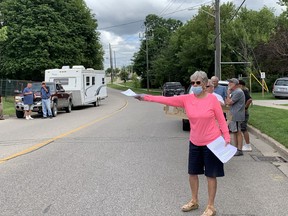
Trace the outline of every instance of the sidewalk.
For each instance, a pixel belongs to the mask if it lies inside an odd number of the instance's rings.
[[[263,106],[267,107],[271,107],[281,109],[287,109],[288,111],[288,100],[253,100],[253,105]]]
[[[263,133],[257,129],[249,125],[248,127],[248,131],[249,131],[251,135],[250,137],[252,145],[258,149],[265,157],[273,159],[277,158],[284,159],[284,161],[279,160],[275,162],[271,161],[276,167],[278,167],[288,178],[288,149],[280,143]],[[281,109],[287,109],[288,111],[288,106],[284,106],[288,104],[288,100],[253,100],[253,105],[263,106],[267,107],[271,107]],[[263,144],[267,144],[268,145],[263,145]]]

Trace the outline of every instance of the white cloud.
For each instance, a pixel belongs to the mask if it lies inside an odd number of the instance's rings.
[[[96,16],[98,23],[98,28],[101,33],[101,39],[105,52],[105,68],[110,67],[109,56],[109,43],[112,45],[113,55],[115,50],[117,67],[130,64],[130,60],[133,56],[134,53],[138,51],[140,42],[138,34],[144,31],[144,27],[143,25],[145,17],[149,14],[156,14],[165,18],[171,18],[178,19],[182,21],[188,21],[197,10],[188,11],[188,8],[195,7],[196,9],[202,4],[211,4],[214,0],[148,0],[85,0],[88,6]],[[251,0],[245,2],[244,6],[250,9],[258,10],[265,6],[265,5],[270,8],[275,8],[275,13],[280,14],[284,8],[277,5],[275,0]],[[239,7],[243,0],[234,0],[233,3]],[[220,3],[229,2],[229,0],[221,0]]]

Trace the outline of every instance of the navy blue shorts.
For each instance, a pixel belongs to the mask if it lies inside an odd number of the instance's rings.
[[[207,146],[197,146],[190,142],[189,148],[189,152],[188,171],[189,175],[196,175],[205,174],[205,176],[210,177],[223,177],[224,175],[224,165],[211,151]]]

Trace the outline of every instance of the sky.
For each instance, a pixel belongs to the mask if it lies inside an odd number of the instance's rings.
[[[153,14],[166,18],[171,18],[180,20],[185,23],[187,21],[196,13],[198,8],[202,5],[211,5],[214,0],[135,0],[85,0],[86,4],[92,11],[94,13],[98,23],[98,30],[101,35],[101,42],[105,51],[104,62],[104,68],[106,69],[110,67],[109,43],[111,45],[113,60],[113,67],[121,68],[130,65],[134,53],[138,51],[141,40],[144,30],[144,22],[146,15]],[[265,6],[274,9],[277,16],[285,9],[277,4],[277,0],[246,0],[244,4],[248,9],[259,10]],[[241,5],[244,0],[230,0],[238,7]],[[228,0],[220,0],[220,4],[230,1]]]

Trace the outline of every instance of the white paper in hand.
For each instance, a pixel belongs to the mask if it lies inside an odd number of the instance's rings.
[[[121,93],[127,96],[129,96],[134,97],[138,95],[130,89],[127,90],[122,92]]]
[[[225,163],[231,159],[235,154],[237,150],[238,149],[230,144],[229,143],[226,147],[225,145],[226,143],[223,137],[221,136],[206,146],[215,154],[215,156],[223,163]]]

